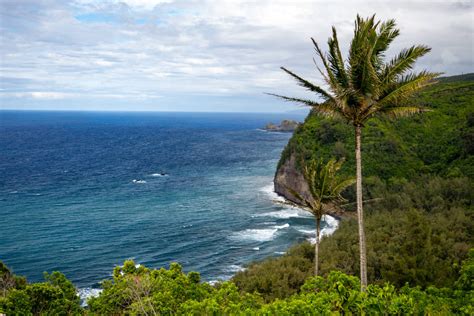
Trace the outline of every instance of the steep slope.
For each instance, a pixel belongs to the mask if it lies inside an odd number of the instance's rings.
[[[387,119],[372,119],[363,130],[362,139],[363,174],[366,179],[373,175],[389,182],[402,182],[423,174],[434,174],[446,177],[464,175],[474,179],[474,73],[457,76],[441,78],[438,83],[421,92],[413,99],[413,103],[425,106],[433,111],[419,115],[394,121]],[[282,154],[274,179],[275,191],[290,200],[297,202],[287,188],[293,188],[304,192],[307,187],[299,170],[299,164],[302,159],[335,157],[347,159],[342,173],[354,174],[354,134],[353,127],[339,120],[322,118],[311,112],[304,123],[295,132]],[[347,194],[351,198],[351,191]]]

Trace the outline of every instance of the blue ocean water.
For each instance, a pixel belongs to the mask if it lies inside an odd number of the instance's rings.
[[[312,237],[314,220],[304,212],[275,202],[276,196],[272,191],[272,180],[280,154],[291,134],[266,132],[258,129],[270,121],[277,122],[285,118],[304,119],[301,115],[277,114],[139,113],[45,112],[0,111],[0,258],[18,274],[27,276],[30,281],[41,281],[43,271],[60,270],[79,287],[98,287],[98,282],[110,276],[113,268],[129,258],[150,267],[167,267],[172,260],[181,263],[186,271],[200,271],[204,280],[227,279],[249,262],[281,254],[294,242]],[[326,231],[333,229],[335,224],[328,221]]]

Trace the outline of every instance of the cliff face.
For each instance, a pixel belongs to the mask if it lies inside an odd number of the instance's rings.
[[[296,163],[296,156],[293,152],[289,157],[278,169],[274,179],[274,188],[276,193],[282,196],[286,199],[297,204],[301,202],[296,197],[292,195],[288,188],[290,188],[301,194],[304,198],[309,199],[310,195],[308,186],[302,174],[298,169]],[[332,216],[338,218],[352,216],[355,214],[344,212],[343,210],[332,205],[323,205],[327,213]]]
[[[438,83],[425,89],[414,97],[414,102],[435,110],[409,119],[393,121],[382,119],[374,119],[368,122],[363,132],[363,179],[371,177],[384,181],[392,179],[405,181],[421,174],[437,174],[443,176],[464,175],[470,178],[474,178],[473,152],[474,118],[472,103],[474,96],[474,74],[444,78]],[[274,180],[275,192],[295,203],[300,202],[289,192],[288,187],[308,197],[308,187],[296,165],[302,155],[306,159],[322,159],[326,161],[333,157],[346,160],[341,170],[341,176],[355,176],[354,134],[353,127],[341,121],[323,118],[311,112],[303,123],[298,126],[282,154]]]
[[[291,194],[288,188],[290,188],[300,193],[305,197],[308,198],[309,194],[308,186],[301,172],[297,169],[296,164],[296,156],[293,152],[289,157],[280,167],[277,171],[274,180],[274,187],[276,193],[295,203],[301,202],[295,197]]]

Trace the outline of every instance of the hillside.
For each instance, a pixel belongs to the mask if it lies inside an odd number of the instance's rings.
[[[421,175],[438,175],[443,177],[464,176],[474,179],[474,73],[464,75],[441,78],[438,83],[421,92],[413,98],[413,104],[421,105],[432,111],[423,114],[394,121],[381,118],[371,120],[363,130],[362,137],[363,177],[376,176],[387,182],[402,182]],[[352,126],[338,120],[323,118],[310,112],[304,123],[295,132],[282,154],[275,176],[275,191],[291,200],[294,199],[285,187],[291,187],[304,190],[304,182],[298,170],[298,166],[301,156],[295,156],[298,151],[306,159],[320,157],[327,159],[331,157],[343,158],[347,160],[343,172],[347,174],[354,174],[354,134]]]

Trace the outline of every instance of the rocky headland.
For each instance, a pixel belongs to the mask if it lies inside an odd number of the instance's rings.
[[[277,125],[273,123],[268,123],[264,128],[264,130],[274,132],[292,132],[296,130],[296,129],[300,124],[299,122],[292,120],[284,120],[279,124],[281,125]]]

